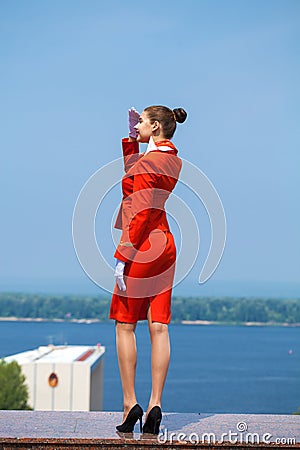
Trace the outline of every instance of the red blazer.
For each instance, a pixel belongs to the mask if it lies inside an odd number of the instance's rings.
[[[116,222],[114,226],[122,230],[122,236],[115,252],[114,257],[127,262],[133,260],[135,254],[141,244],[149,235],[152,230],[158,229],[164,231],[169,231],[169,226],[164,207],[167,199],[177,183],[182,165],[182,161],[177,155],[177,150],[170,140],[156,142],[156,146],[163,145],[171,148],[167,151],[155,150],[151,151],[146,154],[139,154],[139,145],[136,141],[131,142],[126,138],[122,140],[125,174],[122,180],[122,186],[123,198]]]

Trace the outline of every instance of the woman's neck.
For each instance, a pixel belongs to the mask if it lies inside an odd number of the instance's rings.
[[[167,140],[162,134],[160,134],[156,136],[154,134],[152,137],[154,142],[162,141]]]

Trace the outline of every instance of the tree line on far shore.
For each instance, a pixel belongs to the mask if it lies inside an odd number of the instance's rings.
[[[221,297],[189,297],[177,296],[172,298],[172,323],[178,323],[185,321],[207,321],[238,324],[249,322],[300,324],[300,298],[277,299],[273,298]],[[110,296],[97,296],[55,295],[16,293],[0,293],[0,317],[5,318],[14,317],[28,319],[34,319],[38,318],[52,320],[56,319],[67,320],[90,320],[109,321]]]

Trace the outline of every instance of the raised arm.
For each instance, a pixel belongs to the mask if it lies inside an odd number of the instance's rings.
[[[136,139],[137,135],[135,127],[138,122],[140,115],[135,109],[136,108],[132,107],[128,110],[128,116],[129,138],[122,138],[122,149],[124,165],[124,170],[126,174],[130,168],[137,162],[140,156],[139,153],[139,145]],[[118,229],[122,229],[122,205],[121,203],[114,227]]]
[[[117,258],[125,262],[132,260],[136,252],[136,248],[140,242],[148,222],[149,215],[151,210],[155,205],[153,203],[153,198],[158,179],[160,175],[152,161],[148,158],[143,158],[138,164],[134,176],[134,182],[133,193],[130,197],[130,210],[127,215],[127,219],[122,228],[122,235],[118,246],[114,255]]]

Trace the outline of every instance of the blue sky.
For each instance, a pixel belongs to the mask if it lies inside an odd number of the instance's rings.
[[[198,259],[186,282],[195,294],[206,293],[217,282],[238,286],[282,283],[285,287],[298,285],[292,293],[299,295],[299,176],[300,158],[299,154],[300,4],[298,0],[223,0],[128,2],[114,1],[31,1],[21,2],[2,0],[0,4],[0,27],[1,213],[1,289],[60,290],[73,291],[78,283],[87,290],[94,288],[77,261],[72,242],[72,215],[77,196],[87,179],[99,168],[120,156],[120,138],[127,134],[127,109],[133,105],[140,111],[150,104],[164,104],[172,107],[183,106],[188,112],[188,121],[178,128],[174,141],[182,157],[197,165],[212,181],[223,201],[228,227],[226,248],[220,266],[204,288],[197,285],[197,278],[209,249],[210,235],[209,222],[202,207],[179,186],[176,193],[184,197],[199,219],[201,246]],[[117,187],[97,219],[97,236],[113,266],[113,245],[108,237],[110,223],[105,221],[120,201],[120,192]],[[238,294],[247,293],[240,286]]]

